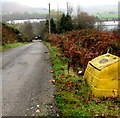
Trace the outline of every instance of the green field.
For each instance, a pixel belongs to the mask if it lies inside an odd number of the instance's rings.
[[[116,19],[118,18],[118,14],[94,14],[93,16],[97,17],[103,20],[109,19],[107,20],[112,20],[113,18]]]

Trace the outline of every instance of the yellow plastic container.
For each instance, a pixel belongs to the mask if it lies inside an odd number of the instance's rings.
[[[120,76],[120,58],[114,55],[108,53],[97,57],[90,61],[88,63],[87,67],[85,71],[84,77],[87,81],[88,85],[89,85],[94,96],[101,97],[103,96],[106,97],[118,96],[119,94],[120,84],[119,86],[120,80],[119,82]]]

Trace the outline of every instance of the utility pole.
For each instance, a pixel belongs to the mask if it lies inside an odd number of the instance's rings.
[[[50,21],[50,2],[49,4],[49,34],[51,34],[51,30]]]
[[[57,20],[59,20],[60,16],[59,4],[57,2]]]
[[[68,16],[68,11],[69,3],[67,1],[67,14]]]

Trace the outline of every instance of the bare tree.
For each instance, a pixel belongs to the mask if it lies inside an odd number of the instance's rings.
[[[80,5],[78,5],[77,8],[77,17],[82,11]]]
[[[89,15],[85,12],[81,12],[79,8],[77,14],[77,15],[74,19],[74,25],[75,29],[80,29],[93,28],[95,23],[95,18],[94,17]]]
[[[68,2],[67,3],[67,14],[71,15],[73,11],[73,9],[72,5]]]

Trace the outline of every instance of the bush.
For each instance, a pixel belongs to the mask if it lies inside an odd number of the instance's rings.
[[[7,43],[14,43],[23,41],[23,39],[19,31],[16,29],[12,27],[5,24],[2,24],[2,43],[3,45]]]
[[[116,54],[114,55],[120,56],[120,49],[119,50],[118,45],[113,45],[117,43],[119,39],[113,35],[106,32],[101,32],[94,29],[90,29],[88,30],[79,30],[68,32],[63,35],[53,34],[49,35],[49,37],[48,41],[52,42],[52,45],[55,45],[61,48],[64,53],[66,57],[70,58],[71,62],[71,65],[80,64],[85,69],[87,65],[88,61],[89,61],[94,58],[100,55],[107,53],[108,50],[112,49],[111,53]]]

